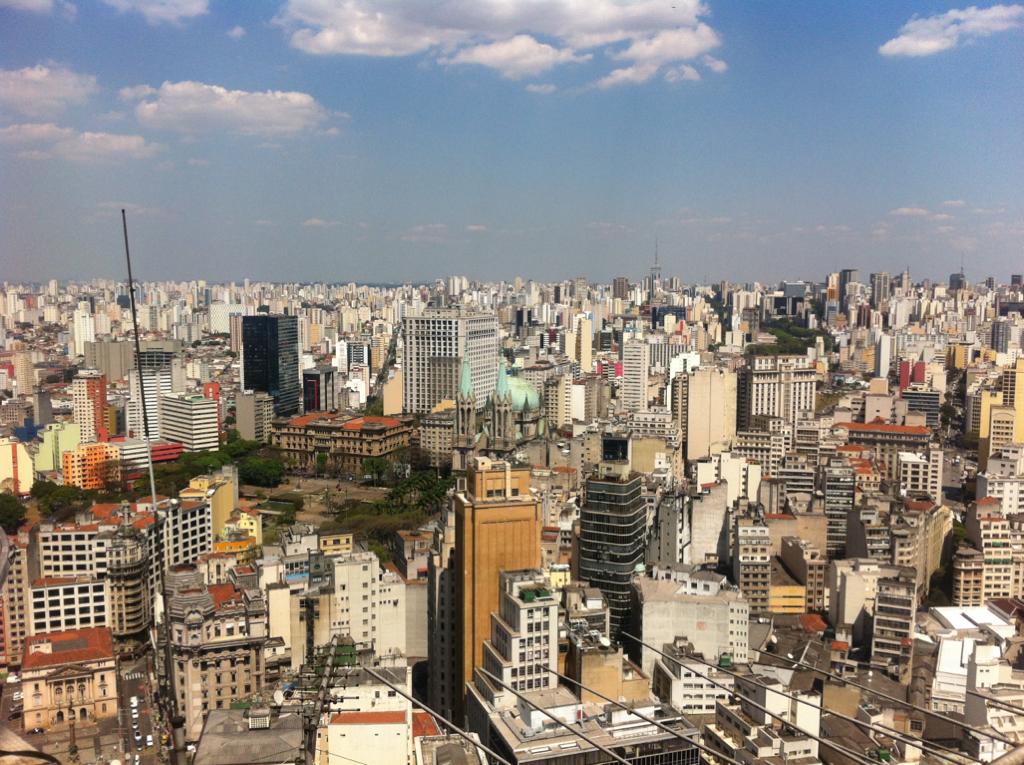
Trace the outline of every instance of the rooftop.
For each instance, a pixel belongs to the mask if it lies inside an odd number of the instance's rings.
[[[27,671],[68,664],[101,661],[113,658],[113,640],[110,630],[104,627],[95,627],[34,635],[26,639],[22,670]]]

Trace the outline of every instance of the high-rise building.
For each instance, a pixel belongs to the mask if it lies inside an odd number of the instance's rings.
[[[647,410],[647,390],[649,362],[649,348],[647,342],[641,338],[626,340],[623,346],[622,380],[621,384],[620,397],[623,409],[628,412],[639,412]]]
[[[428,413],[442,400],[455,398],[460,378],[462,359],[467,358],[469,362],[475,400],[482,406],[493,392],[497,381],[498,327],[496,315],[456,309],[427,308],[421,316],[405,316],[403,323],[403,410],[408,413]]]
[[[107,398],[107,378],[96,370],[81,370],[72,382],[71,390],[73,413],[73,421],[79,426],[81,442],[105,441],[109,436],[106,422]]]
[[[824,498],[824,510],[826,517],[826,554],[831,559],[844,558],[846,547],[848,514],[853,508],[855,496],[856,478],[854,469],[845,457],[836,456],[828,459],[818,470],[818,482]]]
[[[701,367],[686,373],[676,374],[672,384],[672,412],[680,428],[687,461],[699,460],[728,449],[736,435],[736,425],[737,377],[734,371],[722,368]]]
[[[597,475],[587,480],[585,498],[580,515],[579,556],[579,578],[600,589],[608,603],[610,614],[610,631],[616,637],[620,628],[625,622],[629,610],[630,582],[637,569],[644,561],[647,508],[642,493],[642,476],[631,472],[628,461],[619,460],[599,463]]]
[[[441,702],[460,719],[463,715],[466,684],[473,678],[473,670],[483,664],[483,643],[490,635],[490,614],[499,610],[501,596],[501,572],[541,566],[541,530],[543,522],[541,503],[529,490],[529,468],[477,457],[471,465],[464,484],[457,488],[453,503],[455,510],[455,545],[453,557],[455,572],[455,607],[449,611],[454,627],[457,676],[450,685],[454,697]]]
[[[1003,317],[993,322],[991,329],[991,344],[992,349],[1000,353],[1007,353],[1011,337],[1012,324]]]
[[[269,393],[274,399],[276,416],[289,416],[298,413],[300,402],[300,383],[298,361],[298,322],[295,316],[262,314],[243,317],[243,384],[245,389]]]
[[[621,276],[613,278],[612,288],[613,298],[617,299],[626,300],[629,295],[629,281],[627,277]]]
[[[87,343],[95,341],[95,321],[93,316],[87,307],[81,307],[74,312],[72,324],[73,345],[72,347],[75,356],[84,356]]]
[[[255,440],[265,443],[269,441],[271,436],[271,427],[274,414],[274,399],[270,394],[263,392],[243,391],[236,398],[236,427],[242,439]]]
[[[748,365],[739,371],[737,382],[737,429],[750,430],[752,418],[758,415],[778,417],[794,427],[801,412],[815,411],[816,369],[806,356],[753,356],[748,361]]]
[[[330,411],[338,409],[335,391],[335,368],[330,366],[321,366],[310,369],[303,370],[303,412]]]
[[[872,293],[871,302],[872,307],[877,309],[888,301],[891,294],[892,282],[889,272],[877,272],[870,275],[871,289]]]
[[[14,356],[14,376],[15,384],[14,393],[18,396],[28,396],[32,395],[35,384],[35,372],[31,352],[27,351],[17,351]]]
[[[750,614],[761,614],[769,611],[769,602],[772,568],[772,542],[768,526],[762,522],[747,518],[737,518],[733,539],[733,578],[749,604]]]
[[[217,401],[196,393],[179,393],[162,396],[160,401],[161,411],[161,437],[182,444],[184,451],[191,452],[216,450],[219,446],[219,407]]]

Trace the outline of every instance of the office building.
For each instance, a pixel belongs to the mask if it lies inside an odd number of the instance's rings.
[[[310,369],[303,370],[303,412],[331,411],[338,409],[335,391],[335,368],[328,366],[321,366]]]
[[[445,657],[433,652],[430,659],[431,683],[441,682],[448,691],[448,698],[437,699],[442,709],[451,710],[456,719],[462,719],[466,684],[472,679],[474,669],[483,663],[484,643],[491,635],[491,614],[499,610],[501,589],[500,572],[539,568],[541,561],[540,543],[542,522],[541,502],[531,493],[529,467],[515,467],[507,462],[475,457],[464,482],[459,484],[453,497],[454,544],[450,549],[450,573],[445,577],[440,570],[434,578],[441,596],[448,595],[451,599],[444,609],[444,619],[435,614],[433,643],[452,645],[453,664]],[[451,589],[443,587],[450,576]],[[443,558],[439,565],[448,568]]]
[[[217,401],[195,393],[180,393],[162,396],[160,400],[161,410],[161,436],[166,439],[181,443],[185,452],[210,451],[218,449],[220,444],[219,421],[219,407]]]
[[[794,427],[801,413],[815,410],[816,368],[806,356],[754,356],[748,359],[748,365],[739,370],[737,381],[737,429],[750,430],[753,419],[759,415],[781,418],[787,424]]]
[[[428,308],[419,316],[405,316],[403,323],[402,334],[404,346],[402,359],[403,409],[406,413],[427,414],[441,401],[448,399],[454,400],[458,389],[463,358],[468,359],[473,387],[473,395],[479,406],[483,406],[493,392],[497,381],[498,327],[496,315],[457,309]]]
[[[628,615],[632,577],[644,562],[647,509],[642,493],[642,476],[631,472],[628,462],[601,462],[595,476],[587,481],[584,501],[580,514],[579,553],[579,579],[601,590],[609,605],[611,635],[615,638]]]
[[[298,361],[298,321],[296,316],[262,314],[253,316],[244,316],[242,321],[243,339],[242,364],[244,389],[268,393],[274,398],[275,416],[291,416],[299,411],[301,390]]]

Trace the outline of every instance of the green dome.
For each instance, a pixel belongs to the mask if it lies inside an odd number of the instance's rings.
[[[507,383],[511,396],[513,410],[519,412],[526,410],[538,409],[540,406],[540,396],[536,388],[524,379],[519,377],[507,377]]]

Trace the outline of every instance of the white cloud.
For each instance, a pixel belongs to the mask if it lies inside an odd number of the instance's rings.
[[[647,81],[655,72],[640,77],[640,73],[665,65],[695,59],[721,44],[717,33],[702,20],[710,11],[701,0],[595,0],[435,0],[431,2],[397,3],[390,0],[346,0],[337,3],[324,0],[288,0],[274,21],[287,32],[292,46],[313,55],[407,56],[422,53],[444,63],[478,64],[493,68],[510,78],[532,76],[558,66],[582,60],[600,50],[605,56],[633,63],[602,79],[603,85]],[[713,71],[724,71],[725,63],[713,58],[704,63]]]
[[[162,145],[146,141],[142,136],[115,134],[100,132],[80,132],[48,123],[27,123],[0,128],[0,143],[27,147],[18,155],[24,158],[40,159],[56,157],[78,162],[114,161],[124,159],[144,159],[152,157],[164,149]]]
[[[613,70],[607,75],[598,80],[596,84],[597,88],[606,89],[623,85],[644,83],[654,76],[659,68],[657,64],[645,63]]]
[[[920,207],[914,207],[901,207],[893,209],[889,213],[890,215],[900,217],[926,217],[931,213],[928,209]]]
[[[149,25],[156,25],[162,23],[178,24],[185,20],[204,15],[209,11],[208,0],[103,0],[104,3],[122,13],[133,12],[141,14]]]
[[[709,55],[704,55],[701,60],[711,71],[721,74],[728,70],[728,64],[722,60]]]
[[[540,74],[558,65],[573,62],[583,62],[593,58],[590,54],[579,55],[569,48],[559,49],[547,44],[539,42],[531,36],[523,34],[500,41],[463,48],[452,56],[440,59],[443,64],[477,64],[498,70],[507,79],[519,79]]]
[[[952,9],[944,13],[922,18],[915,17],[901,27],[898,35],[880,46],[879,53],[885,56],[897,56],[918,57],[927,56],[955,48],[962,43],[1019,27],[1024,23],[1024,5],[997,5],[987,8],[969,7],[962,9]]]
[[[225,34],[230,38],[236,40],[240,39],[246,35],[246,30],[244,27],[236,25]]]
[[[162,217],[166,216],[166,212],[162,208],[143,205],[137,203],[109,201],[97,204],[97,217],[101,217],[120,216],[120,212],[122,208],[129,217]]]
[[[538,84],[530,84],[525,87],[526,91],[537,94],[548,95],[557,91],[557,87],[553,84],[547,83],[542,83]]]
[[[329,220],[313,217],[314,218],[309,218],[303,221],[301,225],[305,227],[318,228],[322,228],[335,227],[341,225],[340,221]]]
[[[947,200],[942,202],[943,207],[961,208],[967,205],[966,201],[957,199],[958,200]]]
[[[82,104],[98,89],[95,76],[79,74],[68,69],[49,65],[38,65],[15,70],[0,70],[0,107],[8,108],[32,117],[56,115],[70,105]]]
[[[474,233],[484,233],[488,231],[488,226],[481,224],[468,224],[465,228],[467,232]]]
[[[929,216],[931,220],[940,222],[943,221],[948,221],[953,219],[952,215],[945,213],[936,213]]]
[[[60,11],[65,17],[71,19],[76,15],[77,9],[75,5],[65,0],[0,0],[0,7],[6,7],[16,10],[49,15],[56,9]]]
[[[189,158],[187,161],[187,165],[195,167],[204,167],[210,165],[210,161],[206,159],[202,158]]]
[[[666,81],[672,83],[687,81],[701,81],[701,75],[692,65],[684,64],[675,68],[671,68],[666,71],[664,76]]]
[[[673,29],[659,32],[647,38],[637,40],[624,50],[614,56],[620,60],[630,60],[638,62],[654,63],[661,65],[675,61],[692,59],[720,45],[720,41],[716,32],[708,24],[700,23],[694,27]]]
[[[165,82],[157,89],[142,86],[121,90],[122,97],[131,100],[142,97],[134,110],[139,122],[148,127],[192,134],[210,130],[226,130],[247,135],[278,136],[292,135],[317,128],[328,116],[328,111],[309,94],[298,92],[271,91],[255,92],[227,89],[221,86],[189,81],[175,83]]]

